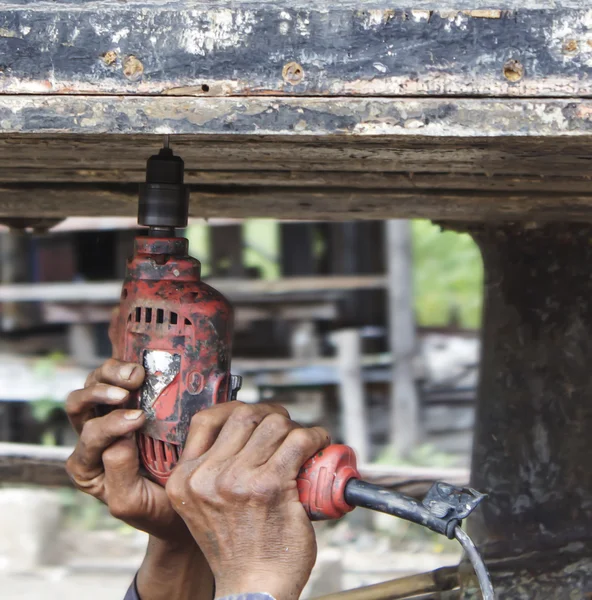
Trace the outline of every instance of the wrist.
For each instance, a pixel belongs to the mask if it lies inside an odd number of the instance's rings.
[[[185,540],[177,541],[163,540],[150,535],[145,557],[136,577],[137,590],[141,600],[197,600],[211,600],[213,595],[214,583],[212,572],[203,554],[195,542],[190,543]]]
[[[174,539],[161,538],[154,535],[149,535],[148,543],[146,553],[161,560],[166,560],[168,555],[190,555],[196,553],[201,553],[200,548],[187,530],[187,536],[181,535],[174,536]]]

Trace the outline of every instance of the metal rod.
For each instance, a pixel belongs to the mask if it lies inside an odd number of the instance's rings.
[[[472,540],[458,525],[455,529],[455,536],[465,551],[475,571],[481,589],[483,600],[495,600],[495,595],[492,583],[486,566],[481,556]]]
[[[432,572],[413,575],[386,582],[321,596],[314,600],[402,600],[410,598],[418,599],[439,597],[440,592],[448,592],[457,589],[459,585],[457,567],[445,567]]]
[[[169,136],[168,134],[165,134],[163,140],[163,146],[165,149],[169,149],[170,145],[170,141]]]

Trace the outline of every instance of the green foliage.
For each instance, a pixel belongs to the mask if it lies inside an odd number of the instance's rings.
[[[189,242],[189,254],[199,260],[202,265],[202,276],[207,277],[210,273],[211,269],[209,261],[209,227],[207,223],[199,223],[188,226],[185,231],[185,236]]]
[[[256,220],[249,220],[245,222],[243,230],[243,238],[245,245],[244,256],[245,266],[257,268],[260,270],[262,278],[267,280],[276,279],[280,276],[279,253],[279,225],[277,221],[258,219]]]
[[[420,325],[429,326],[440,326],[448,324],[452,312],[457,311],[462,325],[471,328],[479,327],[481,318],[483,273],[482,261],[478,248],[469,235],[447,231],[442,233],[439,227],[428,221],[418,220],[412,222],[414,271],[414,289],[417,318]]]
[[[414,220],[412,224],[413,238],[414,288],[417,319],[421,326],[442,326],[448,324],[453,313],[457,313],[463,326],[471,328],[479,327],[481,317],[483,270],[479,250],[469,235],[455,233],[450,231],[442,232],[439,227],[426,220]],[[243,225],[243,239],[245,247],[243,258],[246,267],[259,268],[264,279],[276,279],[280,276],[279,253],[279,225],[276,221],[261,219],[246,220]],[[202,262],[202,273],[206,278],[211,272],[209,249],[209,226],[205,223],[189,226],[186,231],[190,244],[190,252]],[[318,253],[322,248],[322,241],[316,240],[314,250]]]
[[[55,377],[57,365],[65,360],[65,355],[59,352],[55,352],[38,359],[34,365],[33,376],[39,379],[51,379]],[[60,398],[48,397],[40,398],[31,404],[31,412],[34,419],[39,422],[47,421],[54,410],[59,409],[63,409],[63,403]],[[51,444],[51,440],[48,438],[45,443]]]
[[[279,226],[277,221],[262,219],[251,219],[243,222],[242,233],[244,247],[243,256],[244,266],[256,268],[260,270],[263,279],[278,279],[280,272],[280,266],[278,260],[279,236]],[[185,235],[189,241],[189,248],[190,254],[196,257],[202,264],[202,276],[207,277],[211,274],[212,268],[209,247],[209,227],[206,222],[190,225],[186,230]]]

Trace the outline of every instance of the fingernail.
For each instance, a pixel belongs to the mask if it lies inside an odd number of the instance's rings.
[[[142,410],[127,410],[124,415],[124,419],[129,420],[136,420],[140,418],[142,416],[143,412]]]
[[[130,379],[132,374],[135,369],[135,365],[131,364],[126,364],[120,368],[120,374],[121,378],[125,380],[129,380]]]
[[[128,394],[127,390],[111,386],[107,388],[107,397],[111,400],[116,401],[120,401],[126,398]]]

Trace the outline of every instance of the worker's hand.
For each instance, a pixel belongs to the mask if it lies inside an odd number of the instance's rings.
[[[130,392],[138,389],[144,380],[144,369],[139,365],[121,362],[115,350],[114,356],[88,377],[84,388],[71,393],[66,404],[66,410],[71,423],[80,437],[73,453],[67,462],[67,471],[77,488],[103,501],[113,515],[134,527],[150,534],[147,552],[136,579],[141,600],[211,600],[213,591],[213,577],[209,566],[183,521],[172,507],[163,488],[139,474],[140,464],[135,435],[145,421],[144,412],[123,408],[128,404]],[[119,318],[115,311],[109,332],[112,343],[118,336]],[[112,411],[104,416],[97,416],[97,410],[107,407]]]
[[[114,357],[90,374],[83,389],[72,392],[66,401],[66,412],[73,427],[79,436],[78,442],[66,465],[67,472],[78,489],[99,499],[107,505],[112,515],[133,526],[161,539],[194,543],[182,521],[173,509],[162,487],[139,474],[140,462],[134,433],[145,423],[144,411],[128,409],[130,393],[140,388],[144,379],[144,368],[139,365],[121,362],[117,352],[121,324],[117,308],[112,315],[109,331]]]
[[[188,533],[182,521],[173,509],[163,488],[140,474],[140,464],[135,434],[146,421],[143,411],[124,408],[129,400],[129,394],[140,387],[144,378],[144,371],[141,366],[110,359],[89,375],[84,388],[70,393],[66,403],[66,411],[71,424],[79,435],[79,440],[66,465],[67,472],[78,489],[99,499],[107,505],[112,515],[136,528],[162,539],[188,539]],[[97,416],[96,410],[105,406],[113,409],[104,416]]]
[[[217,596],[265,591],[279,600],[297,600],[309,577],[316,558],[316,542],[312,525],[300,502],[296,484],[298,472],[306,460],[330,443],[329,433],[321,428],[303,428],[291,421],[286,410],[267,411],[261,406],[249,406],[234,402],[202,411],[193,418],[187,443],[180,461],[170,479],[166,489],[173,506],[183,518],[205,556],[215,576]]]

